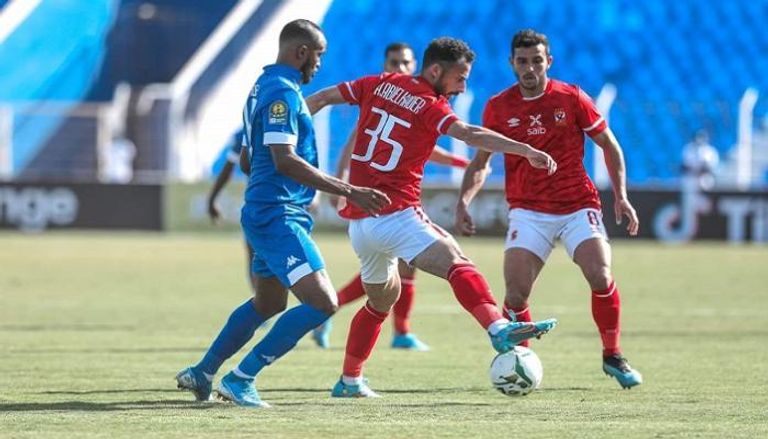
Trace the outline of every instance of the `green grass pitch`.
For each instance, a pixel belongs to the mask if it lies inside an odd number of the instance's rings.
[[[600,371],[600,341],[590,315],[588,286],[559,246],[536,285],[531,305],[535,318],[558,317],[560,327],[532,345],[544,364],[543,388],[524,398],[508,398],[492,390],[486,373],[493,353],[482,329],[461,309],[444,281],[419,273],[413,322],[414,332],[433,347],[430,353],[410,353],[390,350],[391,322],[386,322],[379,344],[365,370],[373,388],[385,397],[377,400],[335,400],[328,395],[340,372],[347,326],[359,303],[345,308],[334,318],[333,348],[322,352],[306,337],[292,352],[262,373],[257,383],[264,399],[275,405],[273,410],[253,411],[222,403],[194,403],[190,394],[175,390],[174,374],[198,360],[234,306],[249,297],[242,244],[236,234],[54,233],[30,236],[0,233],[0,438],[88,438],[296,437],[371,438],[457,437],[566,438],[768,437],[768,251],[765,247],[704,244],[677,246],[621,241],[614,244],[614,269],[623,299],[623,350],[634,366],[643,373],[646,383],[627,392]],[[501,267],[502,239],[462,239],[461,244],[488,278],[498,299],[504,294]],[[318,235],[334,283],[341,286],[356,270],[357,263],[344,235]]]

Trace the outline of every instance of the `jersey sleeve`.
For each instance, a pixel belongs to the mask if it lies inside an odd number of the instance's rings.
[[[607,123],[596,107],[592,99],[582,90],[578,88],[578,98],[576,120],[579,127],[587,134],[591,137],[593,137],[603,132],[607,127]]]
[[[241,129],[231,137],[231,144],[229,150],[227,154],[227,160],[232,163],[239,163],[240,154],[242,149],[245,144],[245,135],[243,130]]]
[[[380,80],[381,76],[372,75],[363,77],[356,80],[343,82],[337,85],[337,88],[347,103],[354,105],[361,105],[361,99],[373,90]]]
[[[446,134],[450,126],[459,119],[454,113],[446,99],[440,99],[426,109],[423,118],[425,127],[430,130],[433,129],[437,131],[440,135]]]
[[[263,142],[266,145],[281,144],[296,145],[298,138],[298,115],[302,107],[302,101],[298,94],[295,90],[285,89],[277,92],[268,98],[261,110],[262,127],[264,127]]]

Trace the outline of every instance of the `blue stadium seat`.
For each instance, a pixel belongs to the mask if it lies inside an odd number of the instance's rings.
[[[588,2],[569,0],[558,2],[515,2],[513,6],[505,0],[476,0],[472,2],[417,2],[406,0],[375,2],[368,0],[338,0],[333,2],[323,24],[331,45],[318,78],[309,91],[345,79],[377,71],[381,64],[381,48],[390,41],[407,40],[419,54],[433,37],[450,35],[466,39],[478,54],[469,85],[475,97],[470,120],[479,123],[484,101],[515,81],[507,62],[511,36],[519,29],[532,27],[549,35],[556,61],[550,73],[554,77],[577,83],[594,97],[607,81],[617,85],[619,96],[610,115],[612,127],[628,151],[630,184],[674,184],[679,177],[682,148],[698,128],[706,128],[710,133],[712,142],[723,154],[734,144],[738,100],[748,86],[768,91],[768,32],[763,19],[768,15],[768,0],[738,0],[727,2],[703,2],[699,0]],[[433,181],[446,178],[449,173],[431,166],[426,177]],[[768,111],[768,99],[760,99],[756,109],[759,115]],[[333,50],[334,41],[355,41],[355,45]],[[333,136],[346,136],[345,130],[336,130],[334,125]],[[734,56],[730,48],[737,47],[744,56]],[[500,162],[493,172],[502,173]],[[349,26],[354,21],[366,26]]]

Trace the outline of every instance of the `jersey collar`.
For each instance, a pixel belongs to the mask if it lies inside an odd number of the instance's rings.
[[[272,64],[264,67],[264,71],[270,73],[282,76],[295,82],[297,86],[301,85],[302,77],[302,73],[297,69],[293,67],[286,64]]]

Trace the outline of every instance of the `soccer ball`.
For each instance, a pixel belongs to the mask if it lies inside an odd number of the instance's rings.
[[[533,351],[525,347],[517,346],[510,351],[497,355],[493,360],[490,367],[490,376],[493,386],[500,392],[509,396],[522,396],[528,394],[540,386],[543,376],[543,369],[541,361]]]

